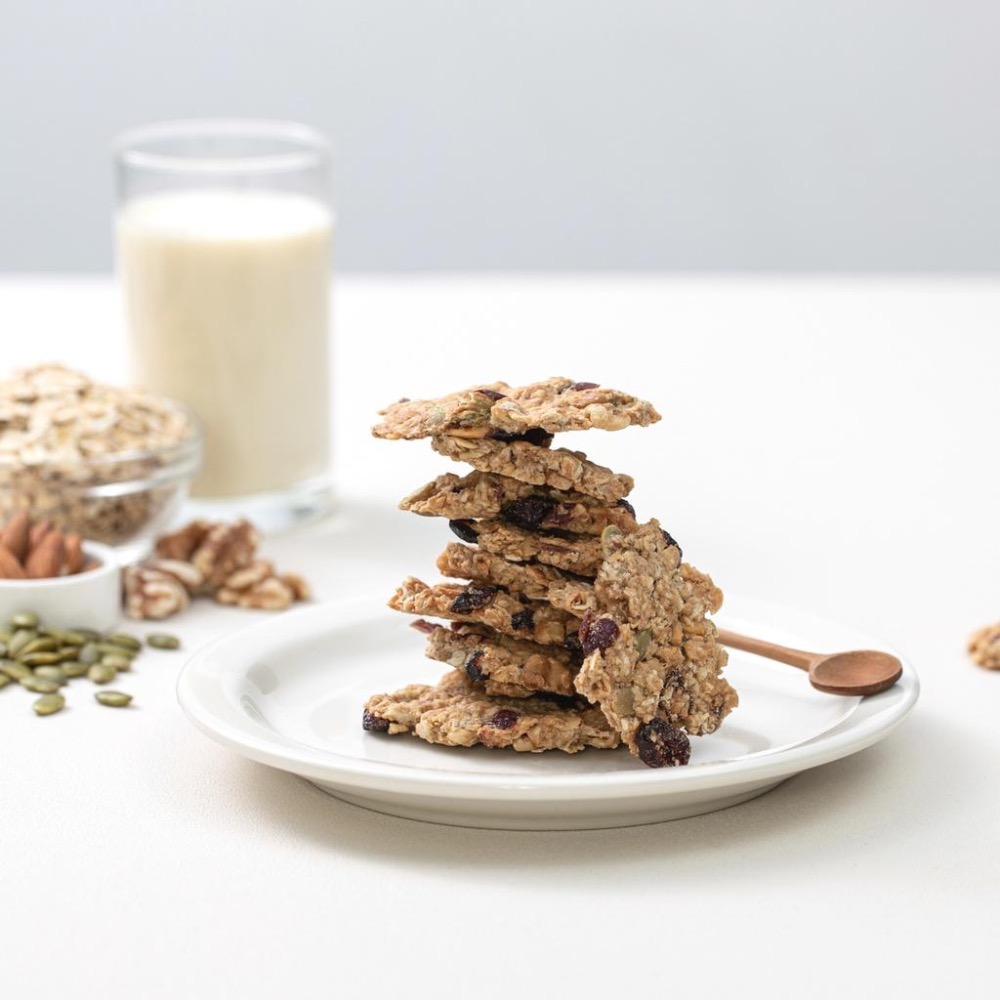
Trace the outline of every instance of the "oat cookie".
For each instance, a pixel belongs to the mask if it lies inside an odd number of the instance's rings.
[[[987,669],[1000,669],[1000,622],[979,630],[971,636],[968,646],[969,653],[976,664]]]
[[[478,744],[494,748],[511,747],[517,751],[536,752],[555,749],[574,754],[586,747],[612,748],[620,744],[618,734],[610,728],[601,712],[593,707],[564,707],[557,702],[539,696],[521,699],[488,696],[459,671],[449,671],[436,686],[410,685],[392,694],[376,695],[367,701],[363,715],[363,727],[373,732],[410,733],[430,743],[452,746],[472,746]]]
[[[531,562],[514,563],[483,549],[472,548],[458,543],[450,543],[437,559],[437,567],[444,576],[487,582],[532,600],[547,601],[554,606],[582,618],[586,611],[594,607],[593,585],[588,582],[565,574],[553,567]]]
[[[475,471],[462,479],[450,474],[441,476],[401,501],[399,508],[427,516],[443,516],[455,521],[496,517],[527,530],[555,530],[583,534],[599,535],[609,524],[631,531],[636,525],[634,511],[626,499],[607,507],[582,494],[570,494],[524,483],[508,477]]]
[[[571,697],[576,696],[573,681],[580,659],[564,647],[545,646],[499,634],[483,626],[457,623],[453,628],[438,627],[430,634],[425,654],[428,658],[444,662],[465,673],[470,680],[483,682],[488,694],[514,690],[529,694],[545,692]]]
[[[562,378],[552,379],[518,388],[499,382],[476,387],[433,400],[401,400],[379,412],[385,419],[371,430],[376,437],[388,439],[413,439],[442,434],[453,434],[472,437],[488,437],[497,433],[518,435],[539,428],[551,433],[590,429],[619,430],[631,425],[646,426],[659,420],[660,416],[650,404],[625,393],[591,383]]]
[[[536,485],[546,485],[558,490],[570,490],[594,497],[610,505],[622,499],[632,490],[634,483],[630,476],[615,473],[609,469],[589,461],[583,453],[560,448],[551,449],[524,441],[502,441],[486,439],[472,439],[441,435],[431,438],[431,444],[435,451],[456,461],[469,464],[480,471],[494,473]]]
[[[711,733],[738,702],[736,693],[720,675],[728,655],[716,639],[716,629],[705,615],[718,606],[721,596],[709,579],[692,568],[682,570],[679,548],[668,543],[655,519],[629,535],[609,529],[603,540],[605,558],[595,581],[596,611],[585,617],[579,636],[585,658],[574,686],[591,701],[599,704],[608,720],[636,755],[645,739],[644,731],[654,718],[694,735]]]
[[[484,624],[499,632],[546,645],[564,645],[568,637],[575,637],[580,625],[580,619],[542,602],[521,600],[499,587],[475,582],[466,586],[447,584],[430,586],[413,577],[408,577],[389,601],[389,607],[410,614]]]
[[[564,537],[552,534],[542,535],[516,528],[496,519],[470,522],[452,522],[452,529],[464,540],[473,540],[483,549],[513,562],[535,561],[586,577],[595,577],[603,558],[600,538],[586,536]]]

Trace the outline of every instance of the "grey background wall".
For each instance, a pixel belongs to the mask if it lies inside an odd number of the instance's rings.
[[[327,130],[336,144],[341,269],[577,269],[986,270],[1000,268],[1000,5],[991,0],[490,0],[3,0],[0,33],[0,270],[104,270],[111,267],[109,138],[124,127],[165,118],[225,115],[295,118]]]

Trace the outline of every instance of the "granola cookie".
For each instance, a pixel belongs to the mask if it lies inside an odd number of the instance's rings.
[[[609,524],[631,531],[636,525],[634,510],[626,499],[620,500],[616,505],[606,506],[583,494],[570,494],[524,483],[508,477],[482,472],[474,472],[462,478],[451,474],[441,476],[401,501],[399,507],[426,516],[442,516],[454,520],[461,520],[497,517],[525,530],[559,530],[573,533],[599,535]]]
[[[970,637],[968,648],[969,653],[976,664],[987,669],[1000,669],[1000,622],[980,629]]]
[[[535,485],[545,485],[558,490],[570,490],[592,496],[610,505],[622,499],[633,489],[633,478],[589,461],[583,453],[560,448],[552,449],[521,440],[510,441],[477,439],[440,435],[430,439],[435,451],[456,461],[469,464],[480,471],[494,473]]]
[[[472,746],[478,744],[494,748],[510,747],[517,751],[536,752],[555,749],[574,754],[586,747],[613,748],[620,744],[619,736],[608,724],[600,711],[592,707],[565,707],[558,702],[539,696],[521,699],[488,696],[463,674],[450,670],[436,686],[410,685],[392,694],[380,694],[369,699],[364,708],[363,725],[368,731],[396,734],[408,732],[430,743],[452,746]]]
[[[514,389],[502,381],[476,387],[433,400],[401,400],[379,412],[385,419],[371,431],[377,437],[388,439],[412,439],[444,434],[484,438],[499,434],[516,435],[540,428],[550,433],[590,429],[619,430],[631,425],[646,426],[659,420],[660,416],[650,404],[625,393],[591,383],[562,378],[552,378],[545,381]]]
[[[705,616],[718,607],[722,595],[707,577],[692,568],[682,569],[679,548],[669,542],[655,519],[629,535],[609,529],[603,540],[605,557],[595,582],[596,610],[584,618],[579,635],[585,659],[575,682],[576,689],[598,705],[632,751],[643,758],[653,719],[696,736],[711,733],[738,702],[735,690],[719,675],[727,660],[726,650],[716,641],[716,627]]]
[[[586,536],[566,537],[552,534],[542,535],[516,528],[497,519],[451,523],[452,530],[465,541],[474,541],[483,549],[513,562],[537,562],[586,577],[595,577],[603,558],[600,538]]]
[[[413,577],[408,577],[389,601],[389,608],[411,614],[484,624],[499,632],[530,640],[545,645],[563,645],[575,636],[580,626],[580,619],[542,602],[521,600],[497,586],[475,582],[467,586],[444,584],[430,586]]]
[[[586,581],[573,578],[553,567],[531,562],[514,563],[486,550],[473,548],[457,543],[450,543],[437,559],[437,567],[443,575],[463,579],[485,581],[532,600],[547,601],[555,607],[569,612],[580,618],[594,606],[593,586]]]
[[[499,634],[483,626],[457,623],[451,629],[440,626],[431,631],[425,654],[428,658],[444,662],[465,673],[469,680],[483,682],[487,694],[521,692],[521,697],[543,691],[573,698],[576,694],[573,679],[580,660],[565,647],[545,646]]]

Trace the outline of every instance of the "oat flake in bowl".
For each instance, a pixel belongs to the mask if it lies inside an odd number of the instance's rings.
[[[81,373],[52,363],[20,371],[0,382],[0,521],[20,510],[28,510],[34,519],[51,518],[61,530],[115,546],[140,544],[155,535],[175,516],[200,465],[201,441],[195,418],[179,404],[140,389],[100,384]]]

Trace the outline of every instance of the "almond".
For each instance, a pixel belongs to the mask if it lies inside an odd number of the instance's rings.
[[[0,578],[5,579],[25,579],[27,575],[19,560],[0,542]]]
[[[40,542],[33,547],[25,562],[25,569],[29,578],[36,579],[50,578],[60,575],[66,558],[65,543],[62,533],[53,529],[43,536]]]
[[[53,523],[51,519],[46,518],[37,522],[30,528],[29,537],[29,551],[37,546],[45,535],[49,533],[53,528]]]
[[[79,573],[84,567],[84,561],[85,559],[82,547],[82,537],[78,534],[72,533],[65,536],[65,551],[66,573],[71,574]]]
[[[27,511],[21,510],[12,517],[0,534],[0,542],[19,562],[23,562],[27,554],[29,546],[29,534],[31,526],[31,520]]]

